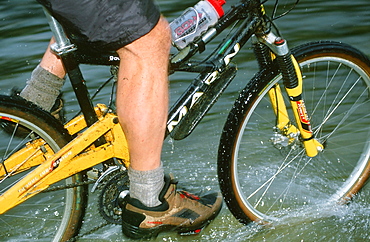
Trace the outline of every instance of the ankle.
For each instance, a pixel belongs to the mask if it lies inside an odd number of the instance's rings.
[[[151,207],[155,207],[161,205],[162,202],[160,201],[159,196],[163,188],[164,184],[164,173],[162,165],[154,170],[145,171],[141,171],[135,170],[130,167],[128,171],[130,182],[130,197],[139,200],[144,206]]]

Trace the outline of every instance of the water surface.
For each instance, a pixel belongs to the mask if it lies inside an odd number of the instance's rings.
[[[297,213],[268,228],[261,228],[253,224],[244,225],[235,220],[225,206],[221,212],[220,216],[197,237],[181,237],[173,233],[161,234],[156,241],[349,241],[361,241],[370,239],[369,230],[370,202],[368,198],[370,189],[366,187],[349,206],[340,206]],[[231,85],[190,137],[181,141],[166,140],[163,153],[163,161],[167,172],[172,172],[178,177],[181,183],[193,190],[218,190],[216,159],[219,136],[227,115],[238,92],[257,70],[248,44],[237,58],[239,71],[235,82]],[[334,1],[302,0],[291,13],[276,22],[291,47],[313,40],[333,40],[345,42],[358,48],[370,56],[370,4],[368,0]],[[8,94],[14,86],[22,87],[33,69],[39,62],[51,36],[41,8],[34,0],[2,0],[0,4],[0,94]],[[96,210],[96,194],[92,194],[88,210],[79,241],[130,241],[121,235],[121,227],[114,225],[109,225],[94,231],[90,231],[102,222]],[[100,67],[82,66],[88,86],[92,93],[105,80],[109,77],[109,67]],[[158,2],[165,16],[171,21],[186,8],[193,5],[196,1],[183,1],[159,0]],[[190,84],[188,76],[180,73],[171,77],[171,103]],[[76,101],[71,92],[68,82],[64,88],[68,116],[72,116],[78,109]],[[109,90],[105,90],[97,97],[96,102],[106,102]],[[231,0],[226,3],[225,9],[238,2]],[[282,0],[280,11],[285,4],[293,1]]]

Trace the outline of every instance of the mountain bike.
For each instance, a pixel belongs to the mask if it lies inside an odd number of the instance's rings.
[[[242,80],[245,84],[231,109],[221,135],[217,162],[219,184],[226,203],[232,214],[241,222],[246,224],[253,221],[262,224],[269,224],[296,211],[312,206],[327,206],[331,204],[345,204],[356,194],[365,183],[369,175],[370,140],[370,114],[370,60],[356,49],[346,44],[328,41],[313,42],[289,49],[286,40],[282,38],[273,21],[280,16],[267,16],[262,0],[243,0],[234,6],[215,24],[185,48],[170,56],[170,74],[177,72],[197,73],[196,77],[171,108],[168,117],[166,136],[178,140],[186,138],[192,132],[236,75],[237,69],[234,57],[250,42],[260,69],[250,81]],[[79,233],[87,204],[87,189],[89,184],[93,184],[92,190],[99,190],[99,212],[110,223],[120,223],[120,208],[118,202],[120,195],[127,192],[129,185],[126,169],[130,161],[125,136],[120,126],[112,103],[93,105],[80,69],[79,64],[111,65],[114,78],[119,59],[116,53],[96,53],[92,50],[87,52],[72,43],[66,36],[61,25],[46,11],[47,18],[57,43],[50,47],[63,61],[82,113],[63,124],[48,113],[15,96],[0,96],[0,152],[1,156],[0,175],[0,208],[1,238],[22,239],[32,235],[34,239],[70,240]],[[219,41],[219,45],[201,61],[194,57],[202,55],[210,41]],[[96,174],[96,179],[88,179],[89,173]],[[216,37],[226,32],[227,36],[220,40]],[[35,228],[44,229],[33,236]],[[21,225],[21,229],[15,229],[14,225]]]

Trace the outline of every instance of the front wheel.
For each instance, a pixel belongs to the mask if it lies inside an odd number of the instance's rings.
[[[368,178],[370,170],[370,113],[370,62],[362,53],[347,45],[334,42],[314,42],[295,48],[292,52],[301,66],[303,78],[303,96],[315,136],[326,148],[314,158],[307,157],[298,136],[294,141],[275,130],[276,118],[267,92],[277,84],[283,87],[281,75],[272,68],[259,73],[242,92],[229,115],[221,137],[218,160],[218,172],[221,189],[228,207],[235,217],[245,224],[253,221],[268,223],[311,206],[324,206],[328,204],[345,203],[356,194]],[[289,113],[291,122],[295,124],[293,113]],[[287,97],[285,101],[289,112],[290,105]]]
[[[50,156],[61,148],[69,141],[70,137],[61,124],[47,113],[40,110],[37,107],[18,98],[4,96],[0,96],[0,188],[0,195],[6,192],[19,180],[33,170],[33,167],[37,165],[29,162],[37,152],[44,152],[44,157]],[[43,240],[41,241],[65,241],[71,238],[77,234],[81,226],[86,204],[87,194],[86,187],[81,185],[77,186],[74,184],[82,184],[85,177],[81,174],[77,174],[50,187],[47,192],[38,194],[6,212],[0,215],[0,236],[1,240],[10,241]],[[21,158],[15,160],[11,163],[8,158],[16,152],[20,151],[33,142],[40,140],[44,142],[40,145],[33,144],[33,149]]]

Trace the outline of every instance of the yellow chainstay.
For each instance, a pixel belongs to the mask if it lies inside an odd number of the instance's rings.
[[[2,214],[33,196],[44,190],[55,183],[96,165],[104,161],[115,157],[124,161],[125,166],[129,167],[129,156],[126,139],[123,132],[116,115],[110,113],[99,117],[99,121],[94,124],[89,128],[82,132],[74,139],[59,151],[53,155],[46,155],[52,153],[51,149],[47,148],[48,152],[46,154],[39,149],[39,145],[42,140],[37,140],[28,144],[26,147],[14,154],[4,162],[5,166],[9,167],[8,174],[13,170],[18,169],[14,174],[18,173],[36,165],[40,165],[31,172],[16,184],[0,196],[0,214]],[[71,134],[77,132],[85,128],[86,126],[84,119],[78,116],[65,126]],[[93,145],[95,140],[104,135],[108,143],[97,147]],[[2,167],[0,170],[0,177],[6,176]],[[100,105],[97,111],[104,109],[104,105]]]

